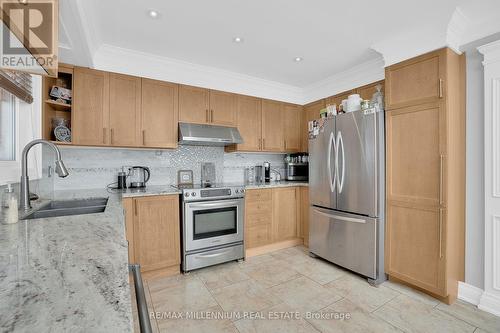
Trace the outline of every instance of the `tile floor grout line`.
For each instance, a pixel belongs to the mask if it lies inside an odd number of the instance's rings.
[[[446,312],[447,311],[442,310],[439,308],[438,307],[439,304],[437,304],[435,308],[434,306],[434,309],[442,313],[450,316],[454,318],[464,322],[470,325],[471,326],[475,327],[475,330],[473,331],[474,333],[477,329],[481,329],[487,332],[489,332],[489,331],[474,324],[462,318],[461,318],[454,314]]]
[[[373,310],[371,311],[369,311],[369,313],[373,313],[390,302],[398,297],[399,297],[404,294],[397,291],[395,291],[399,293],[398,294],[388,300]]]

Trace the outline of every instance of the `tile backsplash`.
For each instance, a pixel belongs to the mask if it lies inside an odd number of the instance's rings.
[[[177,171],[183,169],[193,170],[194,182],[199,184],[201,180],[201,162],[211,162],[215,164],[217,182],[244,182],[244,168],[261,164],[265,161],[269,161],[272,167],[279,170],[284,178],[284,154],[242,153],[225,153],[223,147],[190,146],[180,146],[175,150],[123,149],[115,148],[95,148],[61,147],[63,160],[70,173],[68,177],[62,178],[52,175],[52,179],[54,190],[73,189],[103,188],[107,185],[116,181],[117,174],[123,166],[148,166],[151,170],[151,178],[148,184],[155,185],[177,184]],[[54,159],[50,152],[43,150],[44,166]]]

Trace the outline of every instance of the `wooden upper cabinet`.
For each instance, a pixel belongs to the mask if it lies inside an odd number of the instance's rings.
[[[284,151],[283,119],[283,103],[270,100],[262,100],[262,151],[275,151],[280,152]]]
[[[298,188],[294,187],[287,187],[283,188],[274,188],[272,192],[273,214],[273,241],[282,241],[299,237],[298,236],[297,229],[297,208]]]
[[[335,95],[327,98],[326,101],[326,105],[332,105],[334,104],[338,107],[342,102],[342,100],[347,99],[349,95],[356,93],[355,89],[353,89]]]
[[[437,101],[444,96],[445,56],[446,50],[442,50],[426,54],[412,59],[386,68],[386,109],[390,110],[395,108],[424,103]]]
[[[134,242],[134,256],[137,263],[141,265],[141,271],[148,271],[160,269],[180,264],[180,235],[179,212],[179,200],[177,195],[169,195],[165,196],[157,196],[145,197],[134,199],[134,228],[133,232]]]
[[[243,143],[236,146],[236,150],[249,151],[259,151],[261,147],[262,115],[261,110],[261,99],[247,96],[239,95],[237,98],[237,126],[243,139]]]
[[[210,123],[218,125],[228,126],[232,126],[236,125],[237,94],[234,94],[220,91],[210,90],[210,118]]]
[[[284,147],[286,152],[297,152],[301,150],[301,127],[302,107],[298,105],[289,104],[285,104],[283,108],[284,137],[285,137]]]
[[[140,144],[145,147],[168,148],[176,148],[178,140],[178,85],[171,83],[147,79],[142,79],[142,96],[141,119]]]
[[[198,123],[204,124],[210,122],[209,97],[209,89],[183,85],[179,85],[179,122]]]
[[[141,78],[125,75],[111,73],[109,81],[110,109],[110,145],[115,146],[135,146],[140,145],[141,141],[137,134],[140,132],[141,92]]]
[[[373,94],[377,91],[376,87],[381,84],[381,91],[383,95],[384,93],[384,80],[382,80],[357,88],[355,91],[355,93],[359,94],[362,99],[365,100],[371,100],[373,96]]]
[[[109,144],[109,73],[80,67],[75,67],[74,72],[72,122],[72,131],[73,136],[72,140],[74,144],[89,145],[102,145]]]
[[[308,125],[309,121],[321,118],[319,114],[321,109],[325,108],[326,104],[324,99],[322,99],[308,104],[303,107],[302,116],[301,143],[301,150],[307,153],[308,149]]]

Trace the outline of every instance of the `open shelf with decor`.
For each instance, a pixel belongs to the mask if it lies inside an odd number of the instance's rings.
[[[72,93],[73,81],[73,66],[59,63],[58,74],[57,78],[47,77],[43,78],[42,92],[43,100],[42,113],[43,122],[42,137],[47,140],[51,141],[56,144],[71,144]]]

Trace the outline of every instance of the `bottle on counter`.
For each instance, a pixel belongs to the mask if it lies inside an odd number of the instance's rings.
[[[4,213],[4,219],[3,223],[8,224],[12,224],[17,223],[19,218],[18,215],[18,200],[11,183],[9,183],[3,194],[1,202],[2,210]]]

